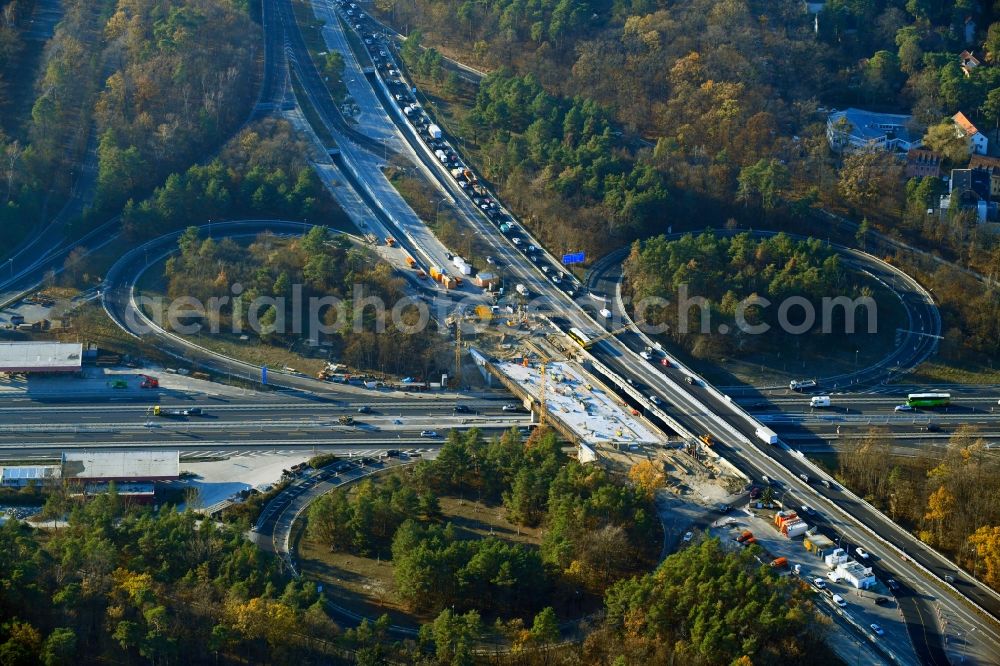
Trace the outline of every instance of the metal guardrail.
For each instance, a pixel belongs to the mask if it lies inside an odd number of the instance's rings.
[[[837,502],[829,499],[830,503],[847,523],[855,525],[867,533],[884,547],[899,556],[901,560],[910,564],[936,583],[946,587],[965,603],[996,623],[998,619],[951,584],[943,580],[879,534],[873,529],[841,508]],[[704,388],[730,408],[737,416],[746,420],[749,426],[755,427],[767,427],[743,409],[730,398],[699,377]],[[801,451],[796,451],[779,440],[779,445],[785,450],[792,453],[820,479],[830,482],[835,482],[833,478],[807,458]],[[617,304],[633,332],[640,336],[649,346],[656,346],[654,342],[636,325],[624,307],[619,284],[616,294]],[[891,523],[890,519],[869,503],[846,488],[842,487],[842,494],[864,506],[874,514],[881,516],[887,521]],[[750,439],[740,435],[740,440],[757,454],[792,473],[779,462],[768,456]],[[677,367],[687,374],[698,377],[698,375],[678,362]],[[984,586],[979,586],[999,601],[1000,594]],[[672,362],[676,363],[676,359],[671,358]]]

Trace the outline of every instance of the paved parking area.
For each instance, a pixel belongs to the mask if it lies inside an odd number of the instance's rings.
[[[766,563],[775,558],[786,557],[789,563],[788,575],[798,576],[814,591],[817,607],[840,627],[843,638],[836,636],[831,638],[832,643],[840,642],[842,655],[851,663],[865,663],[863,655],[868,654],[874,664],[886,662],[875,647],[891,652],[900,664],[920,663],[909,639],[898,603],[881,580],[873,590],[857,590],[847,582],[831,582],[827,575],[830,570],[822,559],[805,549],[802,537],[789,539],[780,534],[767,517],[759,516],[747,508],[739,508],[715,521],[706,532],[720,539],[725,546],[735,549],[742,548],[734,539],[746,530],[751,531],[760,546],[767,552],[760,557]],[[840,595],[846,603],[846,607],[839,607],[831,600],[834,594]],[[875,623],[885,632],[879,637],[869,626]],[[817,578],[823,579],[823,590],[818,589],[811,581]],[[874,603],[878,597],[886,600],[880,604]],[[794,568],[797,564],[800,571],[796,574]]]

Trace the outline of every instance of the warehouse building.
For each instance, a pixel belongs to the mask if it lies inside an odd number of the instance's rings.
[[[107,492],[114,482],[117,494],[138,503],[151,503],[155,494],[155,483],[177,480],[179,476],[179,451],[112,451],[100,452],[85,451],[81,452],[67,452],[62,455],[62,479],[75,486],[75,496],[90,496]]]
[[[83,349],[82,343],[36,342],[0,342],[0,374],[53,373],[79,373],[82,367]]]

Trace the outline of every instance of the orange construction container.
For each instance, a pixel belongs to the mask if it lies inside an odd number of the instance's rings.
[[[405,260],[409,267],[412,268],[416,265],[416,261],[410,256],[408,254],[405,258]]]
[[[457,282],[455,278],[451,276],[446,275],[442,275],[441,282],[444,287],[448,289],[453,289],[457,286]]]
[[[797,513],[794,511],[780,511],[775,514],[774,522],[775,526],[781,528],[784,524],[798,519]]]

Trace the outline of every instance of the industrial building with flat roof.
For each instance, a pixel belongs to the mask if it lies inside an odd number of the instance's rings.
[[[78,481],[87,483],[114,482],[147,482],[175,480],[179,478],[179,451],[150,451],[144,451],[66,452],[62,454],[62,478],[68,481]]]
[[[0,373],[66,373],[79,372],[82,366],[83,348],[82,343],[36,342],[0,342]]]
[[[27,487],[29,484],[40,485],[57,481],[60,477],[60,467],[55,465],[31,465],[29,466],[8,466],[0,467],[0,487],[17,488]]]

